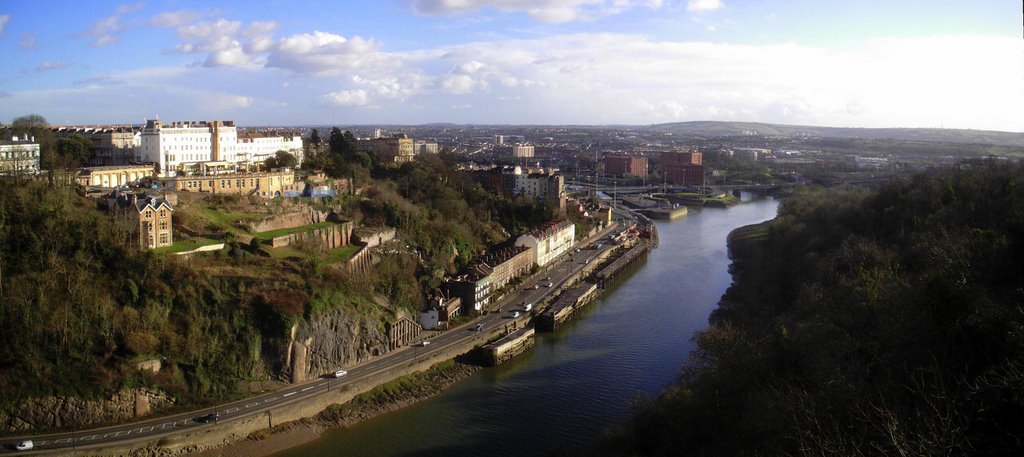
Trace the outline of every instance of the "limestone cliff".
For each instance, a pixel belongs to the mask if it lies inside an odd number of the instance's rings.
[[[336,309],[313,317],[302,325],[294,335],[290,357],[290,365],[293,383],[323,375],[378,355],[388,352],[388,336],[378,324],[379,321],[370,317],[354,313],[348,309]]]
[[[86,400],[75,397],[60,396],[33,398],[19,405],[16,412],[12,414],[0,412],[0,432],[20,432],[67,427],[75,427],[129,421],[147,416],[154,412],[173,404],[173,400],[162,393],[144,389],[122,389],[107,399],[97,400]]]

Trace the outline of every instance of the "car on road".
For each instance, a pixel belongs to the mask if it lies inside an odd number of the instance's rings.
[[[483,324],[478,323],[474,328],[475,331],[478,332],[482,331],[482,330],[484,326]]]
[[[512,315],[513,318],[518,318],[520,316],[520,312],[518,311],[514,311]]]
[[[345,370],[338,370],[333,373],[334,378],[340,378],[348,374],[349,373]]]
[[[219,412],[211,412],[209,414],[195,418],[195,422],[207,423],[212,422],[217,422],[219,419]]]
[[[430,345],[430,341],[428,340],[424,340],[418,345],[422,346],[426,346]]]
[[[545,285],[545,287],[549,288],[553,287],[553,283],[549,281]]]
[[[528,288],[528,289],[532,290],[536,290],[540,288],[540,285],[538,284],[534,284],[534,285]]]
[[[12,450],[21,451],[30,450],[34,448],[34,443],[30,440],[26,440],[10,444],[6,446],[8,448]]]

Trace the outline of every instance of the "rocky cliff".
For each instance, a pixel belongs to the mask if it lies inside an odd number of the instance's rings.
[[[290,363],[293,383],[323,375],[378,355],[388,352],[388,336],[379,325],[379,321],[370,317],[353,313],[351,309],[336,309],[313,317],[301,326],[295,334],[292,344]]]
[[[97,400],[86,400],[75,397],[58,396],[29,399],[18,406],[17,411],[12,414],[0,412],[0,432],[8,433],[47,429],[53,429],[129,421],[146,416],[173,404],[174,400],[159,392],[143,389],[122,389],[107,399]]]

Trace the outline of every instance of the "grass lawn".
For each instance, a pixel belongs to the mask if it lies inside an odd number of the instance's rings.
[[[260,220],[268,215],[260,213],[251,213],[223,212],[217,208],[210,206],[203,206],[200,211],[203,217],[208,220],[212,224],[222,228],[227,232],[238,234],[246,234],[248,232],[235,226],[235,221],[247,222],[251,221]]]
[[[193,238],[188,240],[176,241],[170,246],[153,249],[152,252],[159,254],[169,254],[188,251],[204,246],[207,246],[223,242],[222,241],[203,238]]]
[[[347,246],[330,250],[325,253],[324,261],[327,263],[340,263],[345,261],[352,257],[359,248],[359,246]],[[281,259],[290,259],[288,258],[304,259],[306,254],[299,250],[291,246],[286,246],[275,248],[265,248],[271,257]]]
[[[300,233],[310,231],[328,226],[334,224],[333,222],[319,222],[321,223],[307,225],[291,228],[279,229],[256,233],[254,236],[261,240],[269,240],[276,237],[293,233]]]
[[[352,245],[334,249],[329,251],[326,260],[327,263],[340,263],[346,261],[354,255],[358,250],[360,246],[350,246]]]
[[[285,247],[271,248],[265,248],[272,258],[284,259],[293,258],[303,259],[304,255],[303,253],[291,246],[283,246]]]

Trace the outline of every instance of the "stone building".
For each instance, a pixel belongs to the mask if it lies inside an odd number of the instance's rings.
[[[116,191],[109,196],[108,205],[111,210],[120,212],[137,223],[137,233],[140,249],[151,249],[173,245],[172,217],[174,209],[171,203],[164,198],[154,197],[132,193],[126,195]]]
[[[663,152],[661,155],[661,169],[665,182],[669,184],[688,186],[704,186],[704,168],[702,164],[702,153],[698,152]]]
[[[165,188],[181,191],[220,194],[256,195],[262,197],[271,198],[284,196],[286,192],[294,192],[303,193],[305,185],[301,183],[296,183],[294,171],[289,170],[255,173],[234,173],[211,175],[174,176],[157,178],[155,182]]]
[[[648,160],[646,157],[628,156],[609,156],[604,158],[604,172],[609,175],[622,176],[645,177],[648,173]]]
[[[0,141],[0,176],[23,175],[33,176],[38,174],[40,170],[40,145],[31,138],[13,136],[10,141]]]
[[[544,266],[558,256],[572,248],[575,242],[575,225],[567,220],[561,220],[548,223],[534,229],[516,239],[515,245],[528,247],[535,250],[536,262],[537,266]]]

